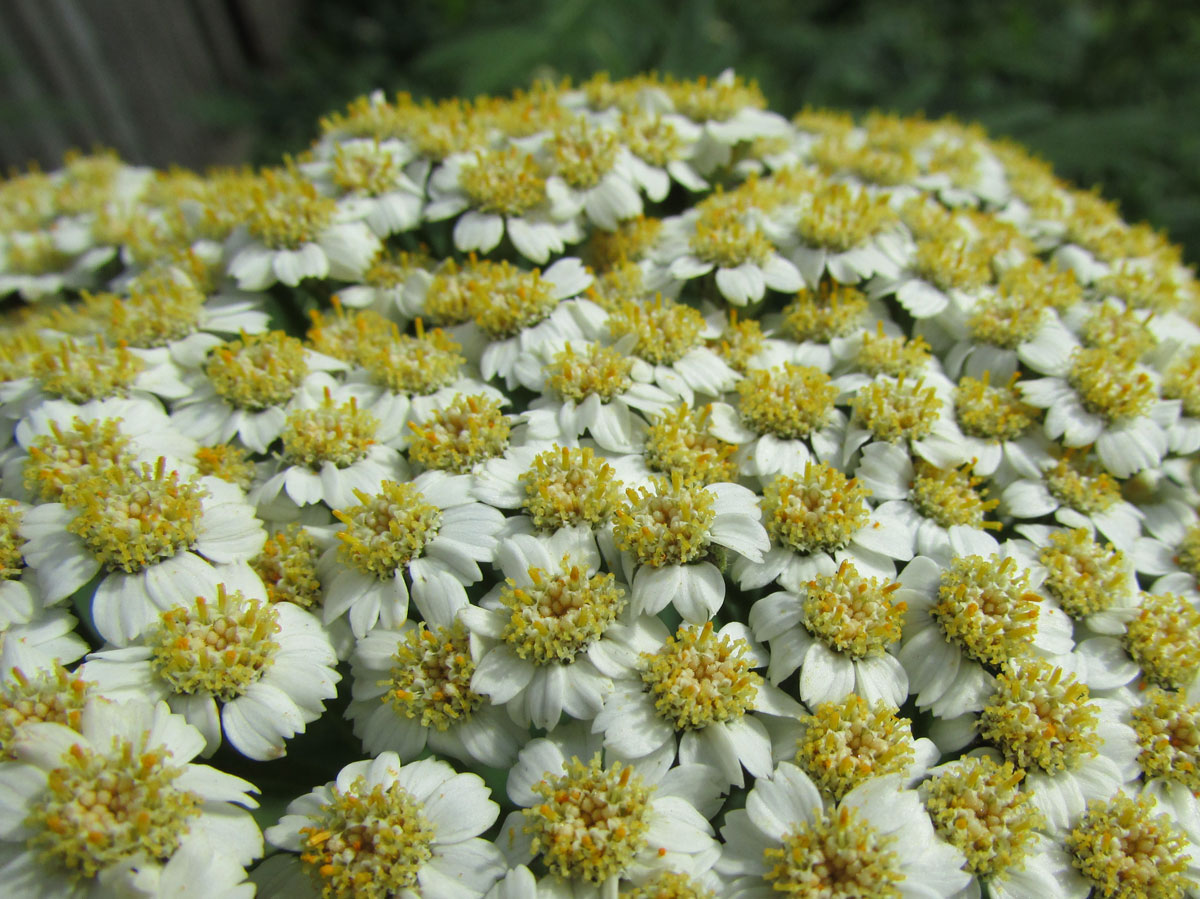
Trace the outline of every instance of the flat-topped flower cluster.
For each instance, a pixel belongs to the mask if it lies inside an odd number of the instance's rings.
[[[153,172],[98,153],[0,183],[0,467],[0,875],[10,896],[187,895],[505,897],[1175,897],[1200,894],[1200,294],[1178,248],[1013,145],[956,122],[804,110],[790,120],[769,110],[756,86],[728,73],[698,82],[650,76],[435,103],[374,94],[325,119],[313,147],[275,169]],[[255,786],[220,765],[288,785],[288,745],[341,699],[361,760],[270,801],[284,816],[253,815]]]

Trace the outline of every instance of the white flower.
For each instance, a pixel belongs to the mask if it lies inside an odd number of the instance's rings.
[[[412,160],[413,152],[407,145],[396,139],[377,140],[359,138],[342,141],[334,145],[329,156],[301,165],[302,170],[325,193],[339,199],[340,218],[346,221],[365,221],[377,237],[385,238],[394,233],[413,229],[420,224],[424,197],[422,187],[413,181],[405,171],[406,165]]]
[[[284,743],[323,713],[326,701],[336,696],[336,654],[318,619],[292,603],[267,603],[261,582],[253,575],[235,584],[218,584],[215,593],[204,595],[162,613],[156,626],[151,626],[135,645],[92,653],[80,669],[81,675],[95,682],[98,693],[119,700],[141,697],[165,701],[206,737],[205,757],[212,754],[221,746],[222,734],[239,753],[260,761],[284,756]]]
[[[637,647],[641,652],[626,664],[629,677],[619,680],[594,722],[593,731],[604,734],[605,745],[625,759],[675,759],[677,751],[680,764],[704,764],[720,773],[724,785],[744,786],[743,768],[755,777],[767,776],[772,768],[771,740],[761,715],[790,719],[803,709],[783,692],[762,682],[751,670],[766,663],[766,653],[752,640],[747,626],[733,621],[715,632],[710,621],[701,626],[682,625],[673,636],[650,629]]]
[[[407,482],[385,481],[372,493],[358,492],[357,503],[344,505],[334,513],[343,526],[327,534],[330,544],[317,567],[326,590],[322,610],[327,625],[347,613],[356,638],[364,637],[380,620],[386,628],[397,629],[407,619],[410,590],[424,617],[449,622],[466,600],[464,587],[483,578],[478,563],[491,561],[503,517],[497,510],[471,499],[469,478],[430,470]]]
[[[96,628],[106,640],[121,647],[136,639],[158,618],[158,612],[190,601],[198,594],[212,591],[222,579],[220,566],[244,564],[260,551],[267,536],[238,488],[217,478],[205,477],[181,481],[175,472],[167,473],[162,459],[153,471],[146,465],[139,471],[117,467],[90,476],[73,487],[60,503],[47,503],[30,509],[21,525],[25,559],[34,571],[48,605],[64,600],[98,574],[101,578],[91,601],[91,614]]]
[[[902,587],[894,597],[908,606],[903,641],[898,657],[908,672],[910,692],[915,693],[918,708],[929,708],[937,718],[950,718],[981,709],[995,682],[989,669],[1033,651],[1051,657],[1069,652],[1073,647],[1071,620],[1047,598],[1033,592],[1040,585],[1039,572],[1022,569],[1011,546],[999,547],[991,537],[971,538],[969,532],[953,529],[950,538],[955,557],[945,569],[929,557],[915,557],[898,576]]]
[[[684,764],[675,768],[648,760],[632,765],[606,760],[597,739],[572,728],[526,744],[508,778],[508,796],[519,808],[504,820],[498,841],[511,865],[523,864],[538,856],[548,871],[549,889],[581,899],[612,895],[625,879],[641,879],[663,869],[697,877],[711,868],[721,852],[706,817],[716,812],[718,790],[709,768]]]
[[[621,568],[632,589],[631,599],[634,613],[656,614],[670,604],[689,622],[700,624],[712,618],[722,606],[725,596],[725,581],[721,570],[709,559],[720,547],[752,562],[759,562],[772,544],[761,522],[757,497],[750,489],[731,483],[687,485],[677,470],[670,480],[659,476],[652,480],[651,489],[627,490],[627,501],[616,510],[612,535],[621,552]]]
[[[293,801],[278,824],[265,830],[270,844],[301,857],[276,883],[277,895],[318,895],[317,886],[324,895],[359,895],[364,883],[371,884],[373,896],[453,895],[469,899],[480,897],[505,873],[501,853],[488,841],[479,837],[496,819],[499,809],[479,775],[460,774],[444,761],[427,759],[402,765],[394,752],[383,752],[378,758],[351,763],[334,780]]]
[[[155,705],[142,700],[119,704],[95,696],[84,705],[78,732],[60,723],[34,723],[23,729],[13,748],[18,761],[0,764],[0,841],[0,872],[8,895],[16,897],[120,895],[141,885],[158,888],[149,895],[169,895],[163,887],[179,883],[184,868],[193,873],[204,858],[205,876],[188,884],[200,896],[228,896],[228,888],[245,877],[240,868],[262,854],[262,836],[250,814],[236,806],[255,807],[250,783],[210,767],[190,763],[205,745],[202,735],[162,703]],[[170,861],[181,852],[187,853],[174,867]]]
[[[540,148],[551,174],[546,178],[546,193],[551,205],[551,216],[557,220],[571,220],[583,213],[591,224],[606,230],[616,230],[620,221],[641,215],[643,208],[635,183],[632,153],[621,144],[617,133],[605,127],[590,127],[584,118],[575,118],[557,126],[546,136]]]
[[[725,895],[741,897],[774,895],[774,890],[816,895],[880,895],[891,890],[902,896],[950,896],[968,884],[962,852],[939,839],[915,792],[902,789],[900,775],[872,778],[849,792],[834,808],[827,808],[812,780],[797,766],[783,761],[771,776],[758,779],[747,798],[746,808],[728,813],[722,832],[726,848],[718,865],[719,871],[738,878]]]
[[[954,414],[953,382],[937,371],[922,377],[878,375],[869,383],[857,388],[851,401],[852,411],[842,452],[842,464],[849,464],[856,451],[872,442],[886,442],[906,447],[911,455],[918,456],[936,467],[949,468],[969,462],[968,451]]]
[[[902,585],[893,581],[861,576],[848,558],[831,574],[819,575],[795,591],[776,592],[756,601],[748,616],[756,637],[771,643],[768,677],[775,686],[800,668],[799,690],[801,699],[810,706],[822,701],[839,701],[852,692],[870,701],[883,700],[898,708],[908,697],[908,674],[890,650],[898,644],[902,633],[904,606],[894,597]]]

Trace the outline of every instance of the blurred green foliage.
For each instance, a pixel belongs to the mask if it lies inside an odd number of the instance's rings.
[[[716,73],[729,66],[758,80],[773,109],[789,115],[806,105],[955,117],[983,123],[993,135],[1012,137],[1053,163],[1058,173],[1082,186],[1100,185],[1130,220],[1148,220],[1184,245],[1190,262],[1200,261],[1200,21],[1200,7],[1143,0],[1026,0],[895,2],[891,0],[539,0],[435,0],[421,4],[399,4],[385,0],[309,0],[290,45],[294,51],[276,76],[261,83],[246,113],[259,129],[256,159],[266,163],[311,141],[318,116],[375,87],[432,97],[502,93],[544,77],[582,79],[603,69],[616,78],[652,70],[684,77]]]

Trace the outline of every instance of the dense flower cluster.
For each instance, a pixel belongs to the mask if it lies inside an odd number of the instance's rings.
[[[264,171],[149,172],[100,153],[0,182],[0,289],[11,309],[0,328],[0,878],[11,896],[244,895],[525,897],[798,896],[1178,897],[1200,888],[1200,289],[1175,246],[1016,147],[955,122],[805,110],[790,120],[768,110],[756,86],[726,72],[715,80],[605,79],[465,102],[367,96],[327,118],[309,151]],[[220,765],[286,785],[288,742],[323,717],[339,693],[360,760],[271,802],[283,818],[251,818],[253,786]]]

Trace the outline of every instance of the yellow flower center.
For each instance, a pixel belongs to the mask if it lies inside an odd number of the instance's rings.
[[[930,615],[951,642],[959,646],[966,656],[986,665],[995,666],[1029,653],[1030,642],[1036,633],[1041,596],[1029,590],[1028,572],[1018,568],[1015,559],[975,556],[956,557],[942,573],[936,602],[930,609]]]
[[[913,267],[917,274],[941,290],[957,289],[967,291],[976,290],[991,282],[992,276],[990,256],[978,247],[970,243],[955,230],[936,233],[918,241]]]
[[[409,447],[409,457],[427,468],[463,473],[484,461],[501,455],[508,447],[511,428],[509,421],[502,411],[500,402],[483,395],[466,395],[458,394],[447,408],[435,410],[424,425],[409,423],[414,435]]]
[[[1101,899],[1179,899],[1196,889],[1197,883],[1189,874],[1189,842],[1183,833],[1172,824],[1167,814],[1151,815],[1155,802],[1152,797],[1133,798],[1120,794],[1107,803],[1097,799],[1089,802],[1086,812],[1064,840],[1073,864],[1094,887],[1095,895]]]
[[[255,464],[249,457],[250,451],[232,444],[220,444],[220,445],[200,447],[195,454],[195,460],[198,472],[201,476],[212,476],[236,485],[245,490],[249,490],[255,477]]]
[[[586,190],[595,186],[613,168],[620,145],[617,134],[611,130],[590,128],[583,119],[577,118],[556,130],[547,145],[554,162],[554,169],[573,189]]]
[[[1120,488],[1115,480],[1100,468],[1093,459],[1078,459],[1065,455],[1043,474],[1046,485],[1052,496],[1068,507],[1085,514],[1092,514],[1106,510],[1121,499]]]
[[[999,529],[1001,523],[985,521],[985,515],[999,504],[998,499],[985,499],[988,489],[979,487],[983,479],[971,473],[970,463],[959,468],[942,469],[918,458],[915,463],[915,476],[909,491],[909,498],[917,512],[945,529],[958,524],[979,528]]]
[[[190,819],[200,814],[201,797],[174,784],[184,769],[167,764],[171,752],[161,747],[137,754],[130,742],[116,737],[110,754],[102,755],[77,743],[61,756],[60,765],[49,772],[46,790],[34,800],[23,825],[30,834],[26,844],[44,865],[67,873],[75,882],[90,880],[102,871],[126,860],[169,860],[189,828]]]
[[[205,365],[205,371],[217,395],[236,408],[251,411],[259,411],[287,403],[309,371],[302,342],[281,331],[249,335],[219,345],[212,350]]]
[[[806,771],[822,794],[837,802],[858,785],[871,778],[893,774],[906,774],[913,761],[915,753],[910,719],[899,717],[891,706],[881,701],[872,703],[852,693],[842,700],[816,704],[812,714],[801,716],[800,723],[805,727],[804,736],[798,740],[795,762]]]
[[[967,320],[968,328],[972,338],[977,341],[1013,351],[1033,337],[1049,315],[1049,310],[1044,300],[1039,295],[1020,292],[1009,293],[1001,291],[991,298],[978,303]]]
[[[667,80],[663,87],[672,101],[675,111],[697,122],[710,121],[725,121],[746,108],[760,109],[766,107],[766,101],[756,81],[745,81],[738,75],[730,83],[711,81],[702,76],[697,79],[686,81]]]
[[[1041,411],[1023,402],[1013,388],[1017,378],[1016,374],[1005,387],[990,387],[986,371],[981,381],[965,375],[960,379],[954,393],[955,414],[959,425],[965,434],[979,438],[1004,441],[1015,440],[1027,431],[1037,419]]]
[[[671,301],[664,301],[660,294],[651,304],[628,299],[611,311],[608,324],[613,340],[619,340],[630,333],[637,338],[632,353],[655,365],[672,365],[697,345],[705,324],[703,317],[696,309]]]
[[[835,574],[819,576],[808,583],[803,600],[803,623],[811,633],[832,649],[855,659],[879,656],[900,639],[907,605],[903,602],[893,602],[892,595],[901,585],[895,582],[882,583],[876,578],[861,576],[849,560],[844,560]]]
[[[1138,762],[1145,779],[1162,778],[1180,783],[1194,793],[1200,790],[1200,705],[1188,702],[1184,694],[1152,687],[1143,697],[1142,703],[1131,711],[1131,723],[1136,733],[1140,750]]]
[[[845,251],[861,245],[897,221],[896,213],[889,205],[886,196],[875,196],[865,191],[841,182],[825,182],[803,208],[796,224],[797,233],[809,246],[826,247],[837,252]]]
[[[702,486],[685,485],[680,474],[674,474],[670,480],[655,478],[653,492],[643,487],[637,490],[627,489],[628,503],[615,511],[614,536],[619,548],[632,552],[639,564],[655,567],[684,564],[700,558],[709,548],[709,529],[715,517],[713,496]]]
[[[338,532],[338,559],[364,573],[385,580],[393,578],[397,570],[422,554],[427,544],[437,536],[442,516],[438,507],[426,501],[418,489],[410,482],[383,481],[379,492],[373,496],[354,491],[361,504],[344,510],[334,510],[333,515],[344,524]]]
[[[804,288],[797,293],[794,299],[783,311],[783,328],[786,335],[797,341],[809,340],[827,343],[835,337],[850,335],[860,327],[866,315],[868,303],[865,295],[857,288],[824,280],[816,292]]]
[[[705,205],[695,225],[695,230],[690,239],[690,248],[697,258],[720,268],[735,268],[745,263],[763,265],[774,252],[774,247],[761,230],[748,222],[743,209],[737,203],[726,201]]]
[[[529,469],[519,477],[525,492],[523,506],[538,530],[552,532],[563,527],[571,527],[585,523],[595,528],[611,519],[620,501],[620,483],[615,478],[615,470],[590,449],[561,447],[547,450],[534,458]]]
[[[598,885],[629,870],[639,852],[646,844],[649,825],[649,800],[654,788],[646,785],[632,767],[618,762],[606,768],[597,753],[587,765],[574,756],[564,764],[563,774],[548,774],[531,788],[543,801],[523,811],[525,832],[532,835],[532,851],[541,857],[547,871],[561,879]]]
[[[1176,553],[1175,560],[1180,567],[1189,573],[1195,578],[1200,579],[1200,525],[1193,525],[1187,531],[1181,541]]]
[[[929,435],[939,418],[941,404],[933,387],[925,388],[923,379],[916,380],[902,375],[895,379],[882,375],[860,389],[852,403],[853,414],[877,439],[893,443],[904,440],[919,440]]]
[[[1004,272],[999,281],[1000,292],[1017,296],[1036,297],[1039,302],[1060,312],[1070,309],[1083,299],[1083,289],[1074,272],[1069,269],[1059,269],[1048,265],[1035,257]]]
[[[1112,272],[1098,280],[1097,287],[1102,293],[1115,296],[1133,308],[1151,310],[1155,312],[1167,312],[1179,304],[1176,284],[1156,267],[1145,268],[1138,266],[1118,264]]]
[[[419,720],[422,727],[445,731],[452,725],[467,720],[484,701],[484,697],[469,688],[475,668],[469,645],[469,633],[457,619],[450,627],[430,627],[423,621],[408,630],[397,644],[388,678],[378,685],[388,687],[381,699],[398,714],[408,719]]]
[[[715,634],[711,620],[702,626],[682,625],[655,653],[643,652],[638,666],[645,689],[653,698],[658,715],[671,723],[678,731],[700,729],[716,723],[740,719],[754,704],[762,678],[753,671],[754,661],[748,657],[749,647],[744,639]]]
[[[587,344],[582,354],[577,354],[569,343],[545,366],[547,387],[563,399],[579,403],[591,395],[597,395],[604,404],[628,390],[632,383],[633,360],[612,348],[592,343]]]
[[[0,500],[0,580],[11,580],[19,578],[25,566],[22,549],[26,541],[18,531],[24,512],[15,500]]]
[[[765,344],[765,338],[759,323],[756,319],[746,319],[738,322],[736,308],[729,311],[729,324],[722,333],[716,345],[716,350],[727,363],[737,371],[743,373],[747,371],[754,356],[761,351]]]
[[[797,899],[859,899],[870,896],[874,899],[897,899],[902,895],[895,885],[905,879],[896,852],[889,848],[896,837],[879,833],[868,823],[860,819],[857,811],[848,806],[820,812],[816,823],[793,824],[794,829],[785,834],[780,848],[766,848],[763,854],[767,870],[764,877],[774,889]]]
[[[647,115],[634,116],[630,115],[622,115],[620,138],[632,153],[652,166],[663,168],[670,162],[684,156],[686,152],[683,142],[675,128],[670,122],[657,116]]]
[[[387,330],[373,330],[360,326],[356,358],[367,372],[373,382],[395,393],[427,395],[451,384],[458,378],[465,359],[459,352],[462,347],[439,329],[426,333],[420,319],[416,319],[416,336],[399,333],[398,327],[394,324]]]
[[[1088,346],[1104,350],[1127,362],[1137,362],[1157,344],[1157,339],[1142,317],[1130,309],[1121,309],[1111,304],[1103,304],[1085,320],[1081,328],[1082,339]]]
[[[267,170],[249,185],[246,198],[245,225],[252,236],[272,250],[295,250],[313,242],[332,222],[337,210],[336,200],[321,196],[313,184],[294,173]]]
[[[189,548],[195,541],[202,505],[203,488],[193,481],[180,482],[178,472],[165,472],[165,461],[161,456],[154,470],[145,464],[140,471],[115,467],[85,476],[63,495],[63,500],[75,516],[66,529],[81,537],[87,548],[100,563],[111,570],[136,573]]]
[[[30,370],[44,392],[52,397],[61,398],[76,404],[82,404],[94,399],[128,395],[129,390],[144,367],[144,361],[131,353],[123,343],[111,348],[107,346],[102,338],[98,336],[94,346],[77,342],[69,338],[33,358]]]
[[[364,778],[359,777],[346,789],[332,788],[332,800],[322,806],[319,822],[301,829],[301,861],[323,896],[329,899],[383,899],[417,888],[420,869],[432,859],[436,829],[425,815],[423,804],[415,799],[397,782],[387,788],[377,785],[367,792]]]
[[[983,710],[978,723],[980,735],[998,746],[1007,760],[1017,767],[1052,774],[1075,768],[1079,763],[1096,755],[1100,739],[1096,729],[1099,713],[1086,686],[1044,660],[1032,656],[1022,661],[1020,669],[1007,663],[998,675],[996,690]]]
[[[1189,350],[1180,353],[1167,370],[1162,383],[1163,397],[1182,400],[1183,414],[1195,418],[1200,418],[1200,347],[1194,347]]]
[[[283,443],[283,458],[289,464],[319,470],[326,461],[339,468],[346,468],[364,458],[371,446],[377,443],[376,434],[379,423],[375,416],[364,410],[359,410],[354,396],[346,403],[335,405],[328,390],[321,405],[311,409],[296,409],[289,414],[281,435]]]
[[[1051,534],[1049,543],[1040,550],[1039,561],[1048,570],[1044,585],[1059,601],[1062,608],[1074,618],[1082,618],[1108,608],[1120,594],[1130,594],[1137,586],[1125,564],[1125,555],[1110,544],[1100,546],[1085,527],[1068,531],[1057,531]]]
[[[342,192],[370,196],[379,196],[396,190],[403,175],[401,156],[385,151],[377,141],[373,144],[335,145],[333,160],[332,181]]]
[[[64,431],[57,422],[50,422],[51,434],[37,437],[31,444],[23,475],[25,485],[35,497],[45,502],[60,501],[65,490],[76,483],[93,475],[102,475],[114,468],[128,469],[135,465],[130,439],[121,432],[119,419],[84,421],[76,416],[69,430]]]
[[[299,525],[291,524],[266,539],[261,553],[249,563],[265,584],[268,601],[272,603],[289,602],[306,610],[321,604],[322,588],[316,569],[320,551],[311,535]]]
[[[1081,348],[1074,351],[1067,380],[1077,392],[1082,403],[1088,411],[1102,416],[1111,423],[1145,414],[1158,396],[1155,386],[1148,373],[1137,370],[1135,363],[1103,348]]]
[[[151,664],[157,675],[169,683],[174,692],[182,694],[207,693],[226,703],[243,694],[272,664],[279,645],[273,637],[280,627],[273,607],[258,600],[248,600],[240,591],[226,592],[225,584],[218,584],[216,599],[211,602],[203,597],[197,597],[193,606],[179,606],[162,613],[159,626],[146,640],[152,652]]]
[[[967,859],[967,871],[978,877],[993,877],[1004,879],[1010,872],[1022,870],[1042,819],[1032,801],[1032,794],[1019,788],[1026,773],[1009,762],[998,763],[988,756],[969,756],[962,759],[960,765],[931,778],[927,786],[926,808],[940,836],[964,854]]]
[[[876,334],[865,333],[855,359],[858,368],[870,376],[883,375],[894,377],[906,376],[915,377],[925,370],[931,357],[930,346],[921,336],[910,340],[904,336],[889,337],[883,333],[883,327],[880,321]]]
[[[661,871],[637,886],[618,892],[618,899],[716,899],[716,894],[685,875],[670,871]]]
[[[501,340],[512,336],[543,321],[553,312],[560,302],[555,293],[555,284],[543,277],[539,269],[523,270],[507,262],[494,263],[485,261],[476,264],[467,287],[466,306],[471,317],[491,340]]]
[[[785,363],[779,368],[751,371],[737,385],[740,415],[746,426],[760,434],[772,434],[782,439],[797,439],[804,438],[821,429],[828,420],[838,393],[829,376],[814,367]]]
[[[1146,679],[1151,683],[1170,689],[1183,689],[1192,681],[1200,667],[1200,612],[1185,597],[1171,593],[1158,595],[1143,593],[1139,615],[1127,625],[1124,644],[1131,657],[1141,668]]]
[[[573,662],[577,655],[601,637],[627,604],[624,592],[616,583],[612,574],[588,575],[587,571],[564,556],[561,569],[552,573],[533,567],[527,570],[532,584],[521,589],[510,579],[500,592],[500,603],[509,611],[509,619],[501,635],[518,657],[539,665]]]
[[[866,501],[868,490],[830,465],[808,462],[801,477],[779,475],[764,489],[762,505],[766,529],[775,543],[800,553],[831,552],[845,547],[857,531],[867,524],[870,514]]]
[[[644,457],[649,468],[662,474],[679,475],[685,485],[703,485],[737,480],[737,464],[732,458],[737,447],[707,433],[711,405],[692,411],[685,403],[656,418],[647,430]]]
[[[33,679],[28,678],[19,667],[13,667],[0,694],[0,760],[11,760],[15,758],[12,752],[13,742],[19,729],[26,723],[45,722],[58,723],[78,731],[81,725],[82,713],[89,690],[94,684],[68,672],[63,666],[57,664],[53,669],[36,672]]]
[[[459,182],[474,208],[484,213],[512,216],[520,216],[542,204],[545,199],[545,180],[532,156],[511,146],[508,150],[476,151],[476,164],[463,166],[460,172]]]
[[[147,272],[130,284],[130,297],[123,300],[114,299],[108,322],[108,332],[114,340],[139,348],[162,346],[185,337],[196,330],[205,302],[205,295],[188,277],[172,270]]]

